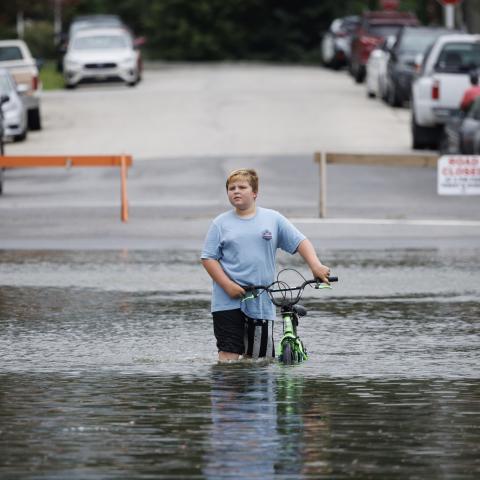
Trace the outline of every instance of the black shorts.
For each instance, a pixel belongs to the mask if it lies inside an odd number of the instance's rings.
[[[273,321],[250,319],[239,309],[219,311],[212,313],[213,319],[214,332],[217,342],[217,347],[219,351],[239,354],[248,356],[254,358],[259,358],[264,357],[271,358],[275,356],[273,336]]]

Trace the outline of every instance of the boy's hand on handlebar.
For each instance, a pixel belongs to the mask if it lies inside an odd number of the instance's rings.
[[[326,284],[330,284],[328,277],[330,276],[330,269],[329,267],[322,264],[321,264],[311,270],[312,271],[314,278],[318,278],[321,282]]]
[[[236,283],[232,281],[225,289],[226,293],[232,298],[239,298],[245,295],[246,291],[239,285]]]

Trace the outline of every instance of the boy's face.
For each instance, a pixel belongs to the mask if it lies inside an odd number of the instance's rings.
[[[240,179],[233,181],[229,183],[227,191],[228,198],[233,207],[234,207],[238,210],[246,210],[250,208],[254,205],[257,193],[253,192],[252,188],[248,181]]]

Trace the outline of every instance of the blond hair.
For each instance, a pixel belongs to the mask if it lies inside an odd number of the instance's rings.
[[[259,181],[257,173],[254,169],[236,169],[230,173],[226,181],[226,188],[228,191],[229,184],[234,181],[240,180],[244,180],[248,182],[252,189],[253,193],[258,193],[258,185]]]

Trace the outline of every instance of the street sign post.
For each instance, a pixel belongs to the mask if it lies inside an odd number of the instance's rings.
[[[454,29],[455,25],[455,6],[456,6],[462,3],[462,0],[437,0],[444,8],[445,26],[450,29]]]
[[[438,158],[437,169],[437,193],[440,195],[480,195],[480,156],[476,155],[446,155]]]

